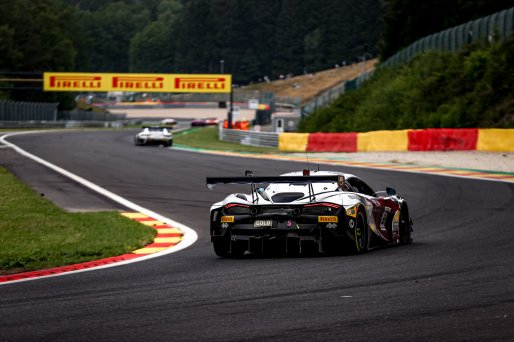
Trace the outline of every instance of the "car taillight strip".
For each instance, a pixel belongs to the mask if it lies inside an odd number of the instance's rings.
[[[303,207],[329,207],[337,209],[341,207],[341,206],[336,204],[330,203],[317,203],[313,204],[308,204]]]
[[[250,208],[250,206],[241,204],[233,203],[232,203],[225,205],[224,208],[227,209],[234,207],[237,207]]]

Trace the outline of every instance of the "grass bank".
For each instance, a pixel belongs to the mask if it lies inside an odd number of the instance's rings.
[[[36,192],[20,181],[5,169],[0,167],[0,274],[5,274],[33,270],[78,263],[126,253],[150,243],[155,235],[155,230],[130,220],[115,212],[81,213],[69,213],[57,207],[48,200],[39,196]]]
[[[222,141],[218,139],[218,127],[204,127],[202,128],[194,128],[189,130],[174,134],[174,146],[180,146],[205,149],[231,151],[259,153],[276,153],[278,148],[260,147],[244,145]]]
[[[357,90],[348,92],[340,97],[330,106],[322,108],[305,118],[300,124],[300,130],[304,132],[342,132],[426,128],[464,128],[469,127],[492,128],[514,128],[514,34],[507,39],[490,43],[470,45],[458,52],[429,51],[418,55],[408,64],[385,68],[378,67],[373,76]]]

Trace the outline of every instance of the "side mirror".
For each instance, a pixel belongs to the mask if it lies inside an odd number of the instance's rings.
[[[386,187],[386,191],[387,195],[392,196],[396,195],[397,193],[395,189],[394,188]]]

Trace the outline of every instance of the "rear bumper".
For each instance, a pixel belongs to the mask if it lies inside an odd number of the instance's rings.
[[[237,245],[238,249],[247,251],[252,254],[269,253],[284,253],[291,254],[304,253],[331,252],[335,244],[341,246],[344,240],[347,239],[347,231],[343,226],[344,222],[340,222],[338,225],[334,224],[327,228],[326,225],[314,224],[302,224],[299,229],[292,223],[290,227],[282,228],[254,228],[250,225],[236,225],[225,230],[221,231],[219,235],[211,234],[211,241],[214,243],[229,243],[233,245]]]

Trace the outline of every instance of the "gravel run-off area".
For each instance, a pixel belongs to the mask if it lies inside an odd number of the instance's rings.
[[[315,158],[357,162],[386,163],[409,165],[447,167],[450,168],[458,168],[489,171],[514,172],[514,153],[510,152],[493,152],[471,151],[432,151],[428,152],[368,152],[346,153],[308,153],[308,158]],[[305,153],[295,153],[296,156],[305,156]]]

